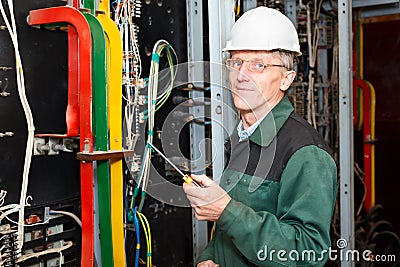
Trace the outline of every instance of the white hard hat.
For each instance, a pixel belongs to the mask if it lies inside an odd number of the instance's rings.
[[[294,52],[297,56],[301,55],[298,37],[296,30],[292,22],[287,17],[277,10],[261,6],[246,12],[238,19],[231,29],[230,38],[227,42],[226,47],[221,51],[250,50],[282,50]]]

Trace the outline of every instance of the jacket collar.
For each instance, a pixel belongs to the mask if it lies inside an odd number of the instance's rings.
[[[250,141],[251,141],[261,146],[265,147],[269,145],[276,135],[284,123],[288,118],[294,109],[287,96],[285,96],[272,110],[262,121],[250,137]]]

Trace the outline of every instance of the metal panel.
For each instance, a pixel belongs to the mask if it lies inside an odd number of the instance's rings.
[[[350,1],[346,0],[340,0],[338,16],[339,24],[339,50],[341,55],[339,59],[339,134],[340,138],[339,142],[340,168],[340,198],[341,236],[342,242],[341,247],[343,252],[347,255],[346,251],[354,249],[354,203],[353,154],[353,122],[352,99],[352,73],[351,50],[352,46],[351,31],[351,14],[352,9]],[[354,262],[348,261],[342,261],[340,266],[354,266]],[[342,244],[347,244],[347,246],[342,246]]]
[[[377,6],[373,8],[367,8],[363,9],[361,14],[361,18],[365,18],[369,17],[380,16],[389,15],[400,14],[400,4],[396,4],[398,5],[391,5]]]
[[[243,11],[245,12],[249,10],[257,7],[257,1],[255,0],[243,0]]]
[[[383,5],[388,4],[392,4],[399,3],[399,0],[378,0],[380,1],[374,0],[353,0],[352,3],[352,7],[355,8],[371,6]]]
[[[380,1],[376,0],[366,0],[368,1],[360,0],[354,0],[352,3],[352,7],[355,8],[363,7],[361,13],[361,18],[365,18],[379,16],[389,15],[400,14],[400,0],[384,0]],[[329,2],[324,2],[322,6],[325,10],[329,11],[333,10]]]
[[[233,106],[231,95],[227,86],[225,69],[221,66],[224,59],[221,50],[225,45],[229,35],[230,29],[234,21],[233,5],[232,1],[226,0],[208,0],[208,7],[209,11],[208,16],[210,26],[209,31],[210,71],[211,97],[212,140],[213,143],[212,148],[213,179],[218,182],[222,174],[225,160],[224,151],[224,141],[226,136],[232,132],[236,120],[235,113],[231,107]]]
[[[203,64],[196,64],[191,62],[203,61],[203,25],[202,16],[203,12],[201,0],[187,0],[187,29],[188,61],[188,82],[192,82],[197,87],[203,87],[204,75]],[[206,163],[205,158],[206,152],[204,138],[205,140],[205,124],[190,123],[190,143],[191,173],[205,174],[205,169]],[[194,211],[192,209],[193,243],[193,258],[196,259],[207,244],[207,221],[198,221],[195,217]],[[193,115],[195,118],[204,119],[204,105],[195,105],[189,108],[189,113]],[[202,91],[193,90],[189,93],[189,97],[199,102],[204,102],[204,92]]]
[[[285,12],[286,16],[290,19],[297,29],[296,15],[297,17],[296,10],[296,1],[294,0],[285,0]]]

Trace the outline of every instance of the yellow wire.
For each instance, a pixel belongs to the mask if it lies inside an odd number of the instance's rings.
[[[361,19],[361,10],[360,10],[357,15],[357,18],[359,22],[359,54],[360,58],[359,65],[359,71],[360,79],[362,79],[364,78],[363,65],[363,27],[360,17]]]
[[[150,226],[146,217],[142,214],[141,215],[143,218],[147,226],[148,230],[149,242],[148,241],[149,247],[149,266],[152,266],[152,254],[151,237],[151,233]]]
[[[170,50],[166,50],[168,51],[166,52],[168,61],[170,67],[171,77],[171,82],[169,87],[167,90],[166,94],[157,102],[155,111],[158,111],[167,100],[169,97],[172,91],[174,79],[175,73],[174,75],[173,68],[173,61],[172,56]],[[168,46],[166,45],[159,50],[158,54],[160,57],[162,50],[162,49]]]
[[[361,11],[360,9],[357,13],[357,19],[358,39],[359,40],[358,44],[359,46],[357,50],[358,50],[358,54],[357,55],[359,59],[358,62],[359,66],[357,75],[359,76],[359,79],[363,79],[363,27],[361,23]],[[361,130],[362,128],[364,118],[363,117],[363,109],[364,111],[363,100],[364,96],[363,95],[363,91],[358,88],[357,87],[358,97],[358,121],[357,130]]]
[[[371,97],[370,98],[370,111],[371,121],[370,138],[372,142],[371,145],[371,207],[375,206],[375,145],[373,141],[375,140],[375,123],[376,95],[374,86],[369,82],[365,81],[369,88]]]
[[[141,222],[143,229],[144,230],[146,239],[147,253],[146,258],[147,256],[146,266],[149,266],[149,254],[148,256],[149,250],[149,240],[147,229],[143,220],[139,212],[136,213],[139,215],[139,218]]]
[[[363,92],[359,87],[357,87],[358,97],[358,121],[357,130],[361,130],[363,126],[363,119],[364,121],[363,114],[364,106],[363,102],[364,97]]]
[[[151,252],[152,254],[151,243],[151,233],[149,224],[147,218],[141,213],[137,211],[137,213],[138,215],[145,233],[147,248],[147,261],[146,265],[147,267],[151,267],[152,265],[152,257]]]
[[[212,240],[214,235],[215,229],[215,224],[214,224],[211,230],[210,237],[210,242]]]
[[[241,9],[241,0],[238,0],[238,3],[236,13],[237,17],[240,13]]]

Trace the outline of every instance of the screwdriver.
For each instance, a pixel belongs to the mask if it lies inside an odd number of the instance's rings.
[[[151,143],[147,141],[147,144],[151,146],[154,150],[168,162],[180,175],[181,173],[182,178],[186,183],[197,187],[201,187],[198,183],[191,178],[190,175],[186,174],[185,174],[173,163],[159,150]]]

